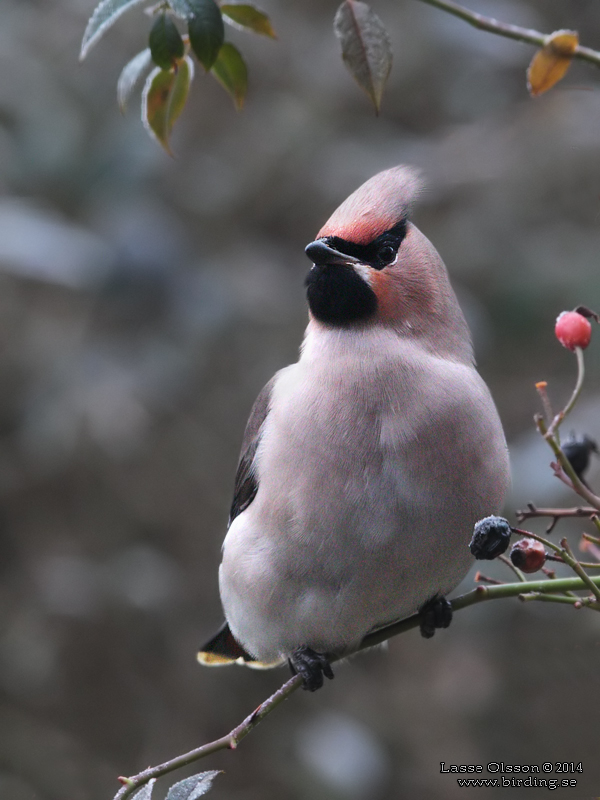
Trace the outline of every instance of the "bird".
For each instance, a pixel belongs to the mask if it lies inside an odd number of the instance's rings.
[[[491,393],[476,369],[470,333],[440,255],[409,218],[422,186],[420,172],[409,166],[397,166],[372,176],[337,208],[305,251],[312,263],[305,282],[309,319],[297,362],[278,371],[259,394],[246,425],[219,574],[220,593],[226,624],[199,650],[198,661],[209,666],[237,663],[264,669],[287,663],[310,692],[334,676],[330,663],[354,652],[367,634],[419,611],[424,637],[450,622],[451,608],[445,596],[458,585],[474,562],[468,545],[477,519],[500,511],[509,483],[508,451],[503,430]]]

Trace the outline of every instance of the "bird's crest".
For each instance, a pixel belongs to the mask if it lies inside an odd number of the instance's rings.
[[[398,166],[377,174],[363,184],[339,206],[319,232],[317,238],[335,236],[357,244],[367,244],[378,236],[409,216],[412,206],[422,187],[422,182],[418,171],[408,166]]]

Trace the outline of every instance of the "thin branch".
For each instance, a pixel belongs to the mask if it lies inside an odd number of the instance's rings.
[[[114,800],[125,800],[131,797],[134,792],[153,778],[157,778],[221,750],[233,749],[269,714],[302,685],[302,678],[298,674],[288,680],[272,695],[227,735],[154,767],[149,768],[133,776],[119,779],[124,785],[116,794]],[[600,576],[585,581],[579,578],[547,579],[490,586],[479,585],[473,590],[450,601],[454,612],[472,605],[489,600],[519,596],[529,592],[547,594],[584,589],[592,584],[597,592],[600,585]],[[400,634],[419,626],[422,617],[417,613],[406,619],[368,634],[360,644],[358,651],[376,646],[392,637]],[[582,597],[582,604],[589,604]]]
[[[449,0],[421,0],[421,2],[431,5],[459,18],[478,29],[518,41],[543,47],[548,39],[548,34],[514,25],[501,22],[491,17],[487,17]],[[572,57],[578,59],[586,61],[600,68],[600,52],[578,45],[575,50]]]
[[[531,518],[546,517],[550,517],[551,521],[549,525],[546,529],[547,534],[551,533],[559,520],[563,518],[590,518],[597,513],[597,508],[589,507],[555,508],[538,508],[532,503],[527,503],[527,509],[518,510],[515,512],[518,521],[521,522]]]
[[[508,566],[514,574],[515,574],[519,581],[524,582],[527,580],[523,572],[517,567],[516,567],[508,557],[504,555],[499,555],[498,558],[500,560]]]
[[[598,602],[600,602],[600,589],[594,582],[590,576],[588,576],[582,566],[574,556],[566,538],[561,539],[561,545],[563,549],[561,555],[564,560],[581,578],[586,584],[595,597]]]
[[[563,452],[555,437],[549,434],[545,421],[541,415],[537,415],[534,417],[538,430],[551,447],[562,469],[570,481],[574,490],[589,503],[600,511],[600,498],[581,482],[571,464]]]
[[[153,778],[158,778],[177,769],[195,762],[207,756],[224,749],[234,750],[242,739],[246,736],[272,711],[292,694],[302,683],[301,675],[295,675],[287,681],[235,728],[228,734],[214,741],[196,748],[185,754],[176,757],[160,765],[149,768],[132,777],[119,779],[124,785],[116,794],[114,800],[124,800],[130,797],[138,788],[147,783]]]
[[[541,398],[547,423],[550,424],[550,423],[554,416],[551,405],[550,400],[548,396],[547,389],[547,381],[542,381],[535,384],[536,389]]]
[[[600,604],[593,598],[583,598],[575,596],[545,594],[538,592],[531,592],[531,593],[519,595],[519,599],[523,601],[543,601],[570,604],[577,608],[588,607],[594,610],[600,610]]]
[[[479,571],[477,571],[474,577],[474,581],[477,583],[485,583],[495,585],[502,585],[506,582],[488,576],[484,574]]]
[[[575,347],[575,351],[577,360],[577,378],[575,387],[571,396],[564,409],[557,413],[547,431],[546,438],[555,436],[557,441],[560,442],[558,429],[566,417],[570,412],[576,403],[578,399],[582,389],[585,376],[585,368],[583,350],[579,347]]]

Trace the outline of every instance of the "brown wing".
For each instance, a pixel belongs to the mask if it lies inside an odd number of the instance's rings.
[[[253,407],[244,433],[240,458],[235,479],[234,495],[230,511],[229,524],[243,511],[250,505],[254,498],[258,489],[258,482],[254,468],[254,461],[261,434],[262,428],[269,411],[272,391],[276,376],[274,376],[265,386],[257,397]]]

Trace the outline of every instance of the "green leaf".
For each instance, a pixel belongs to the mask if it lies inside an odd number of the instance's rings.
[[[344,0],[337,11],[334,21],[334,33],[341,43],[343,60],[360,87],[367,93],[375,107],[376,113],[379,112],[383,90],[391,69],[392,60],[391,45],[385,27],[380,19],[367,4],[356,0]]]
[[[189,38],[192,49],[206,71],[210,70],[216,60],[224,40],[224,26],[223,19],[220,9],[213,0],[193,0],[194,11],[188,23]],[[192,5],[192,0],[186,1]]]
[[[263,12],[251,5],[245,4],[221,4],[221,11],[231,24],[243,30],[250,30],[258,34],[264,35],[274,39],[277,38],[268,16]]]
[[[164,69],[169,69],[173,66],[175,61],[182,58],[184,54],[184,44],[181,36],[176,26],[171,18],[163,13],[156,18],[149,35],[149,45],[153,61],[158,66]]]
[[[83,38],[79,57],[82,61],[89,51],[123,13],[136,5],[141,4],[145,0],[101,0],[88,22]]]
[[[200,773],[182,780],[172,786],[169,791],[165,800],[196,800],[208,792],[212,785],[214,779],[221,771],[215,770]]]
[[[132,92],[142,75],[150,66],[152,61],[150,49],[146,48],[129,61],[123,69],[119,77],[117,84],[117,99],[121,112],[125,113],[127,103]]]
[[[158,67],[151,72],[147,79],[142,96],[142,120],[147,130],[164,148],[172,156],[169,139],[174,124],[184,108],[188,95],[190,83],[193,77],[193,62],[188,56],[176,63],[176,68],[165,70]]]
[[[217,58],[211,70],[212,74],[232,97],[237,111],[242,109],[247,89],[247,69],[244,61],[241,55],[235,46],[227,42],[222,45]]]

